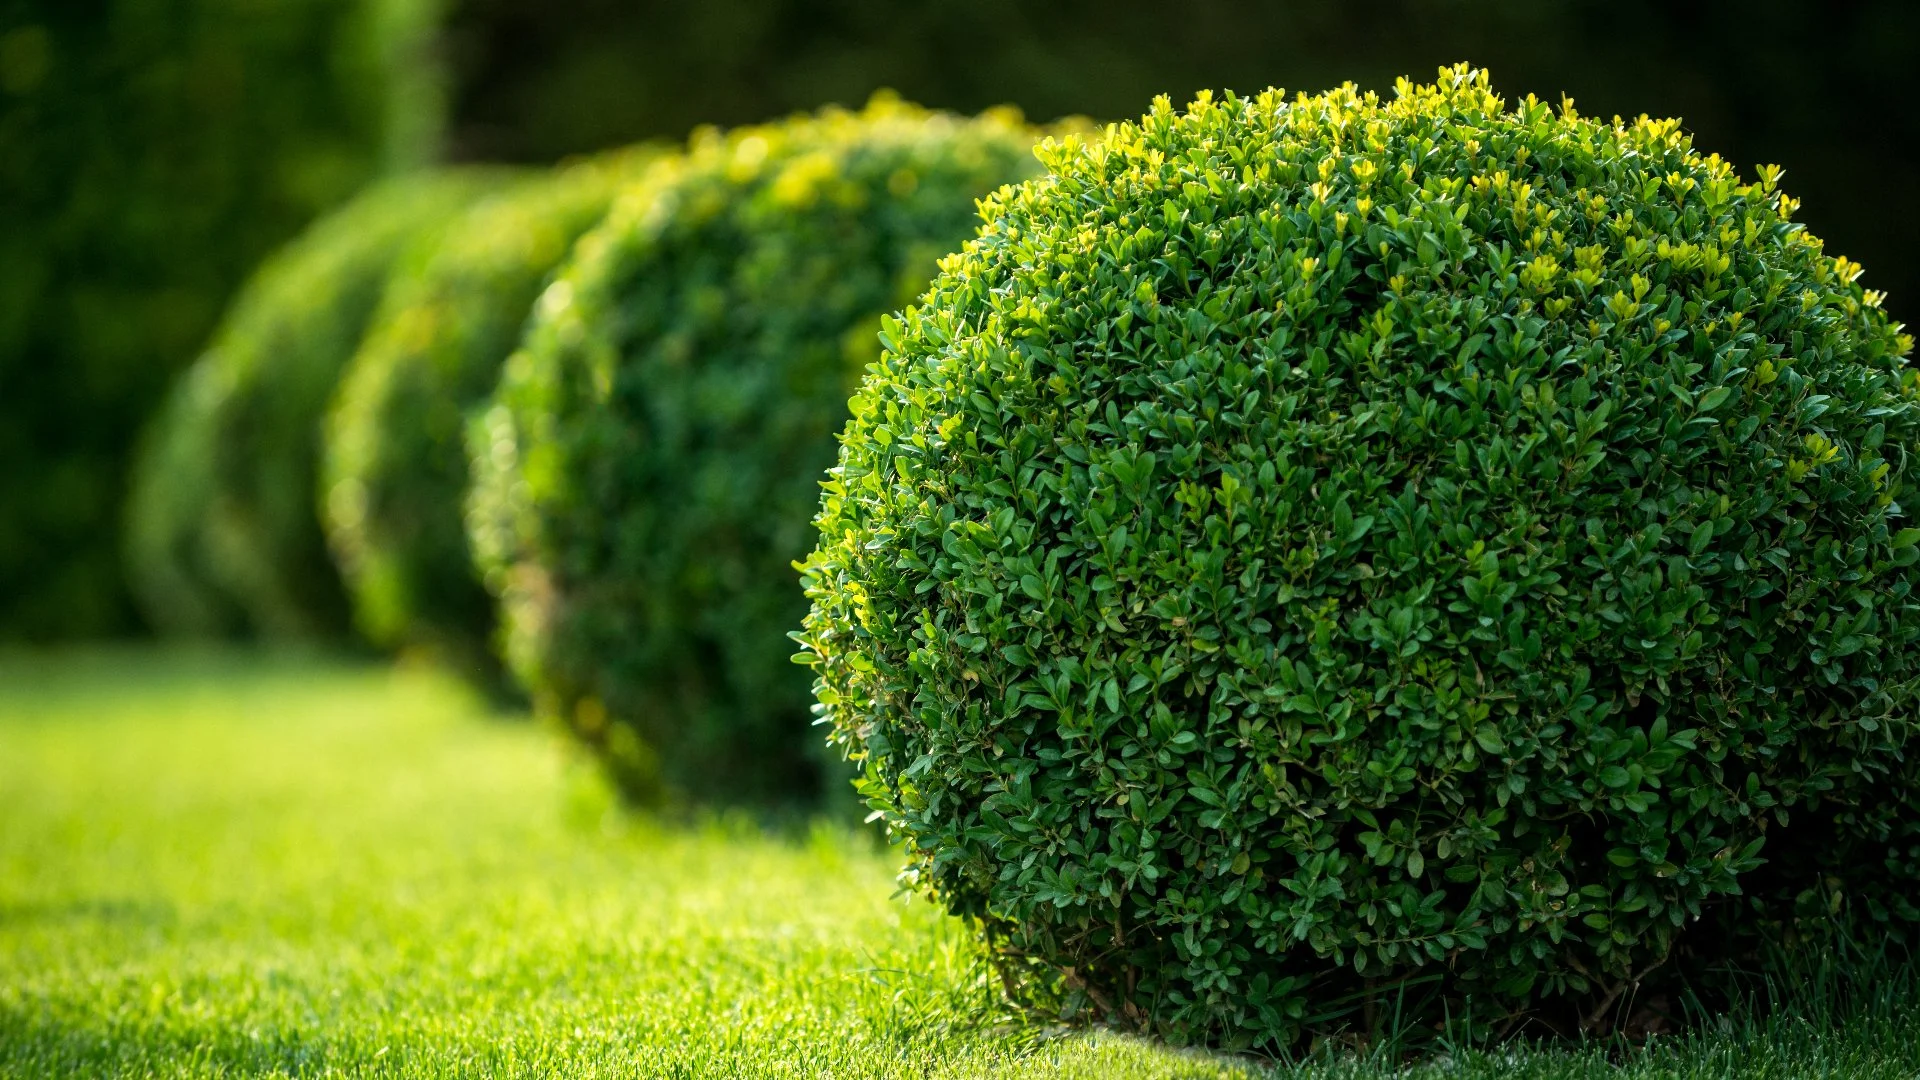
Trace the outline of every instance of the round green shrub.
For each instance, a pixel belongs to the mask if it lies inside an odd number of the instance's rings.
[[[130,576],[152,622],[164,630],[214,634],[246,629],[269,636],[322,637],[344,632],[348,609],[315,515],[315,471],[323,412],[342,367],[355,350],[395,263],[406,250],[504,179],[491,170],[454,170],[383,182],[312,227],[263,265],[237,298],[210,347],[185,377],[146,438],[133,480],[128,529]]]
[[[633,797],[784,803],[818,796],[825,741],[811,726],[807,673],[791,664],[788,634],[806,610],[792,563],[808,550],[819,475],[831,461],[848,394],[874,356],[878,317],[924,288],[938,257],[967,238],[980,195],[1036,172],[1032,129],[1000,111],[966,120],[879,98],[860,113],[835,109],[771,125],[697,134],[684,155],[664,161],[576,246],[574,259],[538,301],[524,347],[507,362],[495,398],[471,431],[475,490],[468,525],[490,589],[502,596],[508,661],[546,713],[563,717],[597,748]]]
[[[1314,1024],[1355,1023],[1368,995],[1497,1019],[1543,1003],[1593,1018],[1657,966],[1688,963],[1689,927],[1725,909],[1763,860],[1820,856],[1832,821],[1872,804],[1913,724],[1920,613],[1911,594],[1920,383],[1903,358],[1911,347],[1849,264],[1793,223],[1772,169],[1747,183],[1665,121],[1599,122],[1528,98],[1508,111],[1483,74],[1460,66],[1384,100],[1346,88],[1315,96],[1209,97],[1041,151],[1048,174],[984,204],[981,233],[884,332],[885,352],[856,395],[803,577],[813,606],[801,637],[833,733],[865,767],[860,788],[909,850],[909,880],[983,926],[1026,991],[1185,1040],[1284,1045]]]
[[[458,667],[489,675],[494,605],[471,565],[463,520],[467,467],[464,439],[465,413],[493,389],[502,362],[517,343],[536,295],[581,233],[603,218],[619,188],[634,181],[656,150],[641,147],[577,163],[485,199],[452,223],[434,245],[420,245],[395,273],[364,340],[341,379],[326,425],[320,492],[330,546],[350,591],[357,628],[376,645],[422,647]]]

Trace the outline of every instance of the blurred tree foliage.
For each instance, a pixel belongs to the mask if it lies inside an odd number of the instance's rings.
[[[172,375],[198,352],[233,288],[269,250],[376,174],[417,164],[436,150],[442,93],[431,48],[439,3],[429,0],[0,0],[0,463],[0,640],[124,632],[137,625],[119,570],[119,522],[129,447]]]
[[[1392,0],[1364,4],[1335,0],[1051,0],[921,0],[461,0],[449,26],[457,83],[455,147],[466,156],[542,159],[654,135],[678,136],[699,123],[736,124],[831,102],[857,104],[879,85],[931,106],[969,111],[1007,101],[1042,119],[1075,112],[1108,119],[1136,117],[1159,92],[1179,99],[1204,86],[1252,92],[1274,84],[1314,92],[1348,79],[1385,92],[1396,74],[1426,75],[1442,63],[1466,60],[1491,68],[1502,94],[1572,95],[1586,114],[1680,115],[1703,148],[1742,165],[1781,164],[1809,229],[1867,267],[1866,286],[1887,291],[1895,316],[1920,314],[1920,201],[1908,196],[1920,143],[1920,112],[1911,108],[1910,76],[1920,48],[1920,5],[1898,0]]]

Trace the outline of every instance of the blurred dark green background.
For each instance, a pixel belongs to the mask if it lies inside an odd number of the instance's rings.
[[[1920,61],[1920,5],[1907,0],[1652,2],[1648,0],[1440,0],[1267,2],[762,0],[450,0],[443,11],[430,0],[0,0],[0,639],[139,633],[119,572],[119,509],[128,452],[171,375],[193,357],[231,289],[265,252],[368,178],[431,157],[535,162],[714,123],[750,122],[832,101],[855,104],[883,85],[929,105],[969,110],[1010,101],[1038,120],[1075,112],[1103,119],[1137,115],[1157,92],[1183,100],[1199,87],[1318,89],[1348,79],[1385,92],[1396,74],[1426,75],[1458,59],[1489,67],[1505,94],[1572,95],[1586,113],[1680,115],[1701,145],[1741,165],[1781,163],[1803,220],[1837,252],[1859,260],[1897,317],[1920,313],[1920,208],[1914,196],[1920,125],[1910,85]]]
[[[139,630],[121,573],[119,532],[129,450],[169,382],[202,346],[232,290],[260,259],[306,222],[379,174],[419,165],[435,155],[442,113],[435,56],[439,10],[433,0],[0,0],[0,640],[123,634]]]
[[[1920,207],[1914,198],[1920,131],[1914,86],[1920,67],[1920,4],[1907,0],[1086,0],[894,0],[678,0],[643,4],[618,0],[468,0],[451,16],[447,41],[457,80],[453,147],[466,155],[534,160],[644,134],[679,135],[699,123],[734,124],[832,101],[856,103],[881,84],[928,105],[970,110],[1010,101],[1038,120],[1079,112],[1101,120],[1137,116],[1159,92],[1183,102],[1200,87],[1253,91],[1272,85],[1316,91],[1346,80],[1386,92],[1397,74],[1429,78],[1440,64],[1464,61],[1490,68],[1497,89],[1511,97],[1531,92],[1556,103],[1564,91],[1588,114],[1681,116],[1700,144],[1748,171],[1759,162],[1786,166],[1786,187],[1805,204],[1800,217],[1837,252],[1863,262],[1868,286],[1888,291],[1895,314],[1920,312]]]

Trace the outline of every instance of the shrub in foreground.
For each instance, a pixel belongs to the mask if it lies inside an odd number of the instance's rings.
[[[466,671],[489,672],[494,602],[481,585],[468,552],[463,516],[468,473],[463,430],[467,411],[493,389],[502,362],[518,342],[533,300],[580,234],[603,218],[619,188],[633,181],[657,151],[641,147],[574,164],[484,199],[448,226],[434,244],[418,245],[395,274],[363,341],[341,380],[327,422],[320,493],[328,540],[351,595],[357,628],[376,645],[423,647]]]
[[[819,474],[831,463],[848,393],[873,355],[878,316],[924,288],[938,257],[967,238],[979,196],[1035,172],[1032,129],[1001,112],[963,120],[880,98],[861,112],[832,110],[771,125],[696,135],[684,156],[662,162],[576,248],[574,259],[539,300],[524,347],[508,361],[493,404],[473,426],[474,496],[468,524],[490,588],[501,594],[509,660],[546,713],[562,716],[603,753],[627,791],[641,800],[680,797],[778,802],[817,796],[825,746],[811,724],[806,674],[789,662],[788,634],[806,610],[791,563],[808,550]]]
[[[1659,965],[1689,964],[1689,928],[1725,910],[1765,860],[1801,860],[1852,888],[1875,888],[1885,867],[1820,865],[1841,817],[1872,811],[1912,726],[1920,615],[1909,590],[1920,532],[1903,508],[1920,476],[1912,348],[1845,260],[1824,255],[1766,169],[1748,183],[1665,121],[1599,122],[1528,99],[1510,109],[1464,66],[1384,101],[1354,91],[1199,100],[1041,151],[1048,175],[986,202],[980,236],[947,262],[920,306],[886,323],[884,355],[857,393],[804,575],[813,605],[802,637],[833,732],[864,765],[863,791],[910,852],[909,880],[984,926],[1021,986],[1180,1039],[1281,1046],[1360,1000],[1386,994],[1485,1019],[1553,1001],[1592,1020]]]
[[[210,347],[178,385],[147,437],[133,480],[128,526],[129,574],[151,622],[164,630],[192,633],[229,632],[245,628],[272,636],[312,637],[339,634],[347,625],[345,597],[326,551],[315,512],[315,466],[324,407],[401,253],[503,179],[491,171],[450,171],[384,182],[315,225],[264,264],[235,301]]]

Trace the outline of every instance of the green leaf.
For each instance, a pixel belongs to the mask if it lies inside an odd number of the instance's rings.
[[[1480,748],[1490,754],[1498,754],[1506,750],[1506,744],[1497,727],[1490,723],[1482,723],[1474,730],[1473,737]]]
[[[1694,527],[1691,534],[1688,547],[1690,556],[1697,557],[1704,553],[1711,543],[1715,533],[1715,527],[1713,521],[1702,521]]]

